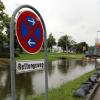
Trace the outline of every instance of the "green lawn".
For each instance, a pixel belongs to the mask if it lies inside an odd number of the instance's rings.
[[[84,58],[84,54],[74,54],[60,53],[48,53],[48,60],[51,61],[58,59],[80,59]],[[44,53],[42,52],[35,54],[30,54],[23,52],[25,53],[21,53],[18,58],[17,56],[16,59],[17,60],[31,60],[44,59]],[[0,62],[5,62],[9,63],[9,58],[0,58]]]
[[[64,58],[69,59],[71,58],[74,59],[72,58],[76,59],[80,59],[84,58],[84,55],[82,54],[73,54],[59,53],[48,53],[48,59],[49,61],[58,59],[62,58],[63,60]],[[34,55],[25,53],[20,54],[20,56],[15,58],[18,60],[18,59],[23,60],[33,60],[37,59],[35,60],[40,59],[44,59],[44,54],[45,53],[41,52],[37,54],[32,54]]]
[[[81,84],[87,80],[95,71],[91,71],[93,72],[86,73],[85,75],[81,76],[78,78],[72,81],[70,81],[70,82],[63,85],[58,88],[50,90],[48,94],[49,96],[49,100],[83,100],[86,98],[81,98],[75,97],[73,96],[73,92],[78,88],[79,88]],[[24,100],[45,100],[45,95],[43,94],[39,96],[37,96],[35,97],[31,95],[31,96],[26,97],[26,99]]]

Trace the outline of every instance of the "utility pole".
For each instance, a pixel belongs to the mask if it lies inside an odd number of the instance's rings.
[[[100,31],[97,31],[97,40],[98,38],[98,34]]]
[[[100,31],[97,31],[97,36],[96,43],[95,43],[98,48],[99,45],[99,41],[100,43],[99,38],[99,34],[98,34]]]

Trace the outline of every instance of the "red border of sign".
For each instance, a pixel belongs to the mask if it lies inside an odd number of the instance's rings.
[[[20,45],[23,49],[24,51],[31,54],[35,54],[39,52],[41,49],[43,44],[44,38],[44,29],[40,19],[38,15],[35,13],[31,11],[25,11],[21,12],[17,19],[16,24],[16,36],[18,41]],[[24,20],[26,16],[30,16],[36,19],[37,23],[36,22],[36,26],[35,25],[32,29],[29,27],[27,22],[24,23],[27,24],[28,27],[30,31],[29,34],[33,35],[35,33],[32,33],[36,30],[35,29],[34,27],[38,26],[40,27],[40,32],[41,36],[40,37],[40,41],[37,41],[37,46],[34,48],[31,47],[26,44],[24,38],[23,40],[21,33],[22,35],[21,29],[20,29],[22,21],[24,21],[22,20],[26,21]],[[30,39],[29,38],[29,35],[27,35],[26,40]],[[33,37],[36,39],[36,36]]]

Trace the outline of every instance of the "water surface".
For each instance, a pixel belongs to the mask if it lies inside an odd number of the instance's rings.
[[[88,62],[81,60],[57,60],[55,61],[49,62],[48,67],[48,81],[49,89],[56,88],[65,83],[69,82],[69,81],[74,79],[84,74],[85,73],[93,70],[95,65],[94,62]],[[44,70],[40,71],[36,71],[34,73],[34,71],[29,73],[17,74],[16,77],[16,86],[17,100],[25,100],[24,98],[28,96],[29,95],[37,95],[45,92],[45,74]],[[10,70],[0,65],[0,100],[11,100],[10,95]],[[9,69],[9,66],[8,67]]]

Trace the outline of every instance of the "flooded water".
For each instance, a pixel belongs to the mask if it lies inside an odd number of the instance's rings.
[[[55,61],[49,62],[48,71],[48,77],[49,89],[56,88],[65,83],[69,82],[69,81],[74,79],[84,74],[85,73],[93,70],[95,66],[94,62],[90,61],[92,62],[88,62],[81,60],[57,60]],[[23,99],[29,95],[37,95],[43,93],[44,93],[45,89],[45,74],[43,69],[42,71],[38,71],[34,72],[20,74],[16,75],[16,87],[17,99],[15,100],[25,100]],[[10,72],[8,68],[7,70],[4,66],[0,66],[0,100],[11,100],[10,95]]]

